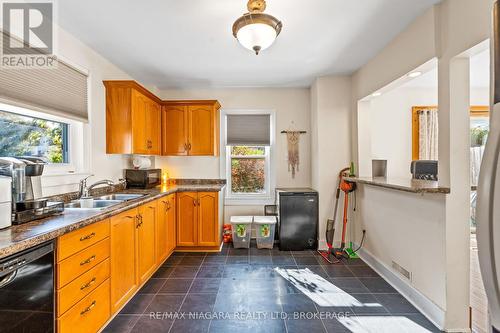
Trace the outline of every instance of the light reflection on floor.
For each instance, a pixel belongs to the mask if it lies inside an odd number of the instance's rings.
[[[364,307],[373,307],[371,308],[383,307],[380,303],[375,302],[371,303],[365,303],[361,302],[353,296],[339,288],[332,283],[308,269],[287,269],[276,267],[275,271],[320,307],[351,307],[355,308]],[[396,332],[407,333],[422,333],[431,332],[405,316],[388,315],[374,315],[352,316],[339,318],[338,321],[353,333],[392,333]]]
[[[362,303],[352,296],[317,274],[308,269],[284,269],[278,267],[274,269],[284,278],[319,306],[324,307],[381,307],[382,305],[375,303]],[[336,297],[331,297],[333,293]]]
[[[368,316],[344,317],[337,320],[353,333],[396,333],[394,332],[403,333],[427,333],[431,331],[419,325],[410,319],[404,316],[386,315],[388,316],[380,315],[372,315]]]

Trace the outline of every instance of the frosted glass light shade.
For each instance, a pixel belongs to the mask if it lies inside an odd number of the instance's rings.
[[[239,29],[236,36],[240,44],[246,48],[254,51],[257,53],[262,50],[264,50],[271,46],[275,40],[277,35],[275,28],[267,24],[261,23],[252,23],[254,24],[249,24]]]

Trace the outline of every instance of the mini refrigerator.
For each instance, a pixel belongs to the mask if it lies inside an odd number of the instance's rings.
[[[280,188],[276,190],[276,200],[278,215],[278,226],[279,250],[289,250],[298,251],[310,249],[317,249],[318,241],[318,195],[317,191],[307,188]]]

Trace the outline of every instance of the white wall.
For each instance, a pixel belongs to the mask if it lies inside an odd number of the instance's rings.
[[[319,193],[319,248],[326,248],[325,238],[326,220],[332,218],[335,193],[339,170],[349,166],[351,160],[350,143],[351,130],[349,125],[351,113],[350,105],[351,101],[351,79],[347,76],[329,76],[316,79],[311,90],[311,126],[313,130],[312,146],[312,180],[313,186]],[[340,235],[338,231],[336,241]]]
[[[219,101],[223,109],[272,110],[276,112],[276,164],[276,187],[311,187],[310,149],[311,145],[310,104],[310,88],[228,88],[224,89],[167,90],[159,92],[159,97],[165,100],[190,99],[215,99]],[[168,170],[170,178],[227,178],[220,174],[221,157],[156,157],[156,167]],[[293,180],[288,170],[287,157],[287,146],[286,135],[280,134],[281,130],[289,129],[293,120],[295,129],[308,131],[306,135],[301,135],[299,148],[300,158],[299,170]],[[263,215],[263,205],[250,205],[248,206],[226,206],[225,213],[225,222],[232,215]]]
[[[371,102],[370,118],[371,128],[371,135],[372,159],[388,159],[387,173],[388,177],[403,178],[410,178],[410,173],[409,169],[412,158],[412,106],[437,105],[437,89],[429,88],[405,88],[401,87],[375,98]]]
[[[469,284],[468,263],[469,236],[467,227],[468,219],[468,177],[462,166],[468,167],[469,148],[466,141],[469,135],[464,132],[468,116],[469,92],[463,89],[464,80],[469,80],[463,73],[466,66],[454,62],[454,58],[488,38],[491,30],[491,10],[492,0],[445,0],[417,19],[403,32],[390,43],[372,60],[353,75],[353,156],[358,159],[358,101],[363,98],[401,77],[435,57],[438,58],[439,145],[440,183],[451,187],[451,195],[447,195],[445,200],[439,200],[433,208],[435,213],[446,217],[441,221],[444,232],[444,240],[440,235],[426,230],[426,243],[438,244],[431,251],[445,254],[444,265],[433,265],[424,263],[426,268],[415,266],[414,277],[422,280],[415,288],[425,294],[430,301],[443,306],[444,313],[441,322],[434,312],[423,312],[444,329],[454,331],[468,331]],[[367,244],[365,249],[372,254],[380,264],[391,269],[391,263],[384,252],[373,245],[391,241],[394,253],[409,251],[408,244],[415,238],[413,230],[415,224],[422,224],[426,222],[421,212],[410,210],[411,202],[405,193],[396,193],[390,202],[381,202],[379,206],[374,206],[369,202],[376,199],[371,196],[365,196],[358,201],[358,209],[365,213],[356,215],[356,236],[364,228],[370,228],[371,232],[367,232],[367,236],[372,242]],[[387,216],[392,224],[400,223],[400,237],[394,238],[386,237],[387,230],[375,217],[389,206],[402,212],[397,219],[395,213]],[[445,298],[443,303],[442,292],[424,288],[435,280],[435,276],[445,277]],[[419,260],[420,253],[403,260],[402,265],[411,265],[413,261]],[[414,205],[418,205],[419,196],[415,196]],[[412,295],[406,295],[411,299],[418,302]]]
[[[102,81],[109,80],[132,79],[129,75],[117,67],[83,43],[59,27],[56,31],[58,42],[57,55],[74,66],[87,70],[89,74],[89,123],[83,127],[86,133],[82,146],[86,161],[84,168],[76,171],[74,175],[49,176],[42,179],[44,195],[49,195],[77,190],[78,180],[89,174],[96,175],[88,180],[91,182],[107,178],[115,181],[122,177],[122,171],[127,165],[128,157],[121,155],[109,155],[105,154],[106,135],[105,126],[106,122],[105,115],[105,91]]]

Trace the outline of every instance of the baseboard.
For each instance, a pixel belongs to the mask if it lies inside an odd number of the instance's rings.
[[[362,259],[381,276],[402,295],[414,306],[429,320],[442,331],[444,329],[445,319],[445,311],[438,306],[432,301],[396,274],[384,264],[377,259],[368,251],[363,248],[361,248],[357,253],[361,259]],[[468,329],[466,330],[447,330],[447,332],[464,332],[471,331]],[[358,247],[357,243],[354,247]]]

